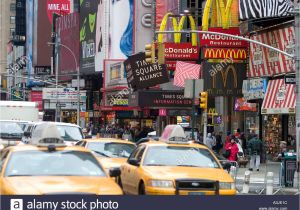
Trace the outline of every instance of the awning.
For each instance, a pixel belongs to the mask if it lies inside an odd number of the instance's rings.
[[[266,93],[262,106],[261,110],[262,114],[291,114],[295,113],[296,100],[296,96],[294,90],[294,85],[290,84],[285,84],[285,83],[284,79],[276,79],[278,80],[273,80],[269,81],[268,87]]]

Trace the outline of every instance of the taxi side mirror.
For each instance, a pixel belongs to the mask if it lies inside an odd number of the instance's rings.
[[[31,137],[31,132],[27,131],[26,131],[23,133],[24,137],[28,138]]]
[[[112,177],[119,177],[121,175],[121,171],[120,168],[110,168],[109,171],[109,176]]]
[[[223,169],[228,170],[229,171],[231,167],[232,164],[229,162],[227,161],[225,162],[226,161],[222,162]]]
[[[135,158],[130,158],[129,160],[128,158],[128,162],[130,165],[139,166],[140,165],[139,161]]]

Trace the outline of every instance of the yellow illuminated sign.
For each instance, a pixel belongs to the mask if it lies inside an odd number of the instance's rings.
[[[221,74],[224,88],[228,87],[227,86],[227,80],[230,69],[233,75],[234,88],[237,88],[238,86],[237,75],[236,70],[233,65],[230,65],[230,67],[229,65],[225,71],[219,71]],[[212,77],[212,84],[213,88],[216,88],[216,76],[217,74]]]
[[[174,31],[182,31],[186,18],[186,16],[182,16],[178,24],[176,17],[172,17],[172,22]],[[165,30],[169,17],[173,15],[172,13],[167,13],[163,18],[161,23],[159,31],[161,32],[166,31]],[[197,29],[194,18],[190,15],[188,15],[188,19],[190,23],[191,29],[192,30],[197,30]],[[180,43],[181,41],[181,33],[174,33],[174,43]],[[197,35],[196,33],[192,33],[192,46],[197,46]],[[164,35],[161,33],[158,36],[158,43],[163,43],[163,39]]]
[[[231,26],[238,26],[238,0],[207,0],[205,6],[203,14],[202,23],[202,29],[203,31],[207,31],[209,27],[209,22],[216,27],[220,27],[220,26],[224,29],[228,29],[231,23]],[[217,26],[214,25],[216,24]]]

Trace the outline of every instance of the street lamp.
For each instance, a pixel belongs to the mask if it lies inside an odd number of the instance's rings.
[[[77,125],[81,124],[80,123],[79,118],[80,120],[80,70],[77,62],[76,57],[73,51],[67,46],[63,44],[59,43],[48,42],[48,45],[56,45],[54,46],[58,45],[63,47],[69,51],[73,57],[75,62],[77,73],[77,97],[78,101],[77,108]],[[58,81],[58,69],[56,69],[56,85]],[[56,86],[57,88],[57,85]]]

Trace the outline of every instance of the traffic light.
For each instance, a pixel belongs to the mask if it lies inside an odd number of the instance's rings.
[[[207,110],[208,102],[208,93],[206,92],[202,92],[199,94],[200,98],[200,108],[206,110]]]
[[[158,43],[158,48],[157,46],[158,51],[157,55],[158,59],[158,64],[165,64],[165,47],[164,43]]]
[[[146,62],[151,63],[155,63],[155,44],[153,43],[151,44],[149,44],[145,45],[145,50]]]

